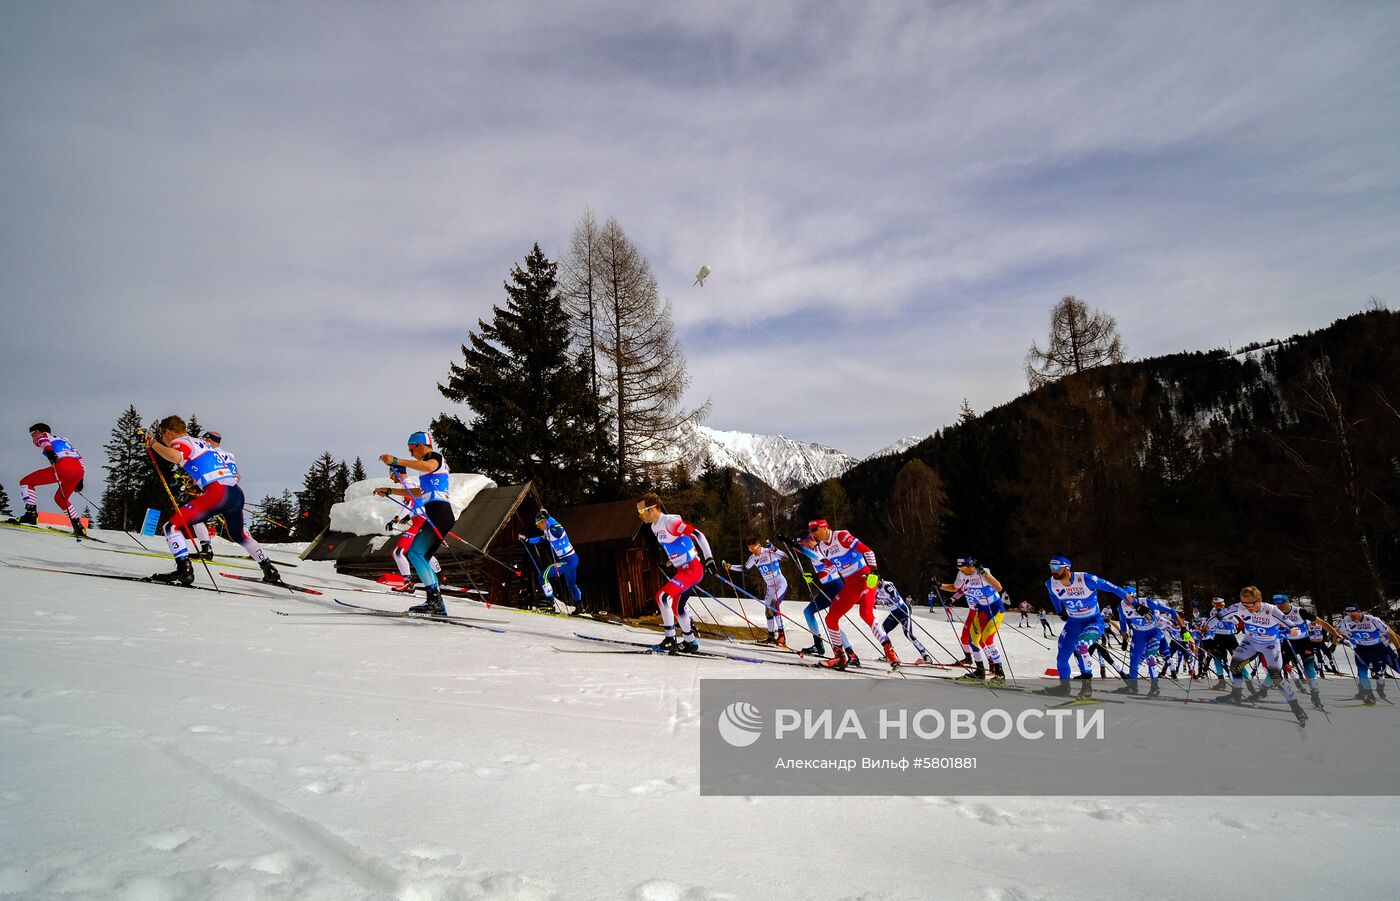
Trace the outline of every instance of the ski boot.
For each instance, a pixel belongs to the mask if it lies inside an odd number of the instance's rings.
[[[825,653],[825,649],[823,641],[818,637],[814,637],[813,644],[809,647],[800,650],[798,653],[804,656],[809,656],[824,657]]]
[[[852,650],[846,650],[845,652],[847,660],[847,668],[857,668],[861,667],[861,663],[856,653]]]
[[[1212,699],[1211,703],[1241,705],[1244,703],[1243,692],[1243,687],[1232,687],[1229,694],[1218,698]]]
[[[780,649],[789,650],[785,637],[785,632],[781,630],[776,633],[774,646]]]
[[[833,648],[833,657],[823,661],[822,666],[836,670],[845,670],[849,664],[849,659],[844,649],[840,646]]]
[[[445,616],[447,612],[439,589],[435,586],[426,587],[426,600],[422,603],[411,607],[405,612],[416,615]]]
[[[1298,700],[1296,698],[1289,702],[1289,706],[1300,726],[1305,726],[1308,719],[1308,715]]]
[[[1073,678],[1077,681],[1084,681],[1091,680],[1093,677],[1092,673],[1088,672],[1082,672]]]
[[[1228,686],[1223,678],[1218,678],[1214,685],[1210,686],[1209,690],[1214,691],[1223,691],[1228,690]]]
[[[677,647],[678,651],[682,653],[697,653],[701,650],[694,632],[689,632],[681,634]]]
[[[1377,679],[1375,683],[1375,690],[1380,699],[1384,700],[1388,700],[1386,694],[1384,679]]]
[[[24,513],[18,518],[7,520],[11,524],[37,526],[37,506],[26,505],[24,509]]]
[[[416,592],[417,583],[414,579],[409,578],[396,585],[390,586],[390,591],[403,594],[412,595]]]
[[[957,677],[957,681],[975,682],[984,682],[986,675],[983,661],[979,660],[975,662],[973,671],[964,675]]]
[[[79,539],[87,538],[88,534],[80,519],[70,519],[74,538]]]
[[[966,666],[972,666],[974,662],[972,656],[970,652],[965,652],[964,658],[960,661],[961,665]]]
[[[930,653],[924,652],[921,656],[922,662],[926,665],[936,665],[936,661]]]
[[[1042,693],[1049,696],[1069,697],[1071,693],[1071,683],[1069,679],[1062,679],[1054,686],[1044,689]]]
[[[675,637],[669,635],[664,637],[662,641],[651,648],[652,652],[673,655],[679,653],[677,643]]]
[[[1259,702],[1267,699],[1270,689],[1266,685],[1253,692],[1246,698],[1251,702]]]
[[[1083,681],[1080,685],[1077,697],[1080,699],[1092,699],[1093,683],[1092,679]]]
[[[1137,695],[1139,694],[1138,684],[1136,679],[1126,679],[1124,685],[1118,688],[1113,689],[1111,693]]]
[[[262,582],[277,585],[283,584],[280,574],[276,569],[270,560],[258,561],[263,573]]]
[[[901,662],[891,643],[887,641],[883,644],[884,655],[886,659],[892,667],[898,667]]]
[[[1154,679],[1150,683],[1150,687],[1146,697],[1149,698],[1155,698],[1160,697],[1161,691],[1159,681]]]
[[[1319,691],[1313,690],[1310,697],[1312,705],[1315,709],[1320,711],[1325,710],[1321,696]]]
[[[998,662],[991,662],[989,665],[990,676],[989,683],[998,686],[1006,684],[1006,677],[1005,670],[1002,664]]]
[[[201,541],[200,548],[198,556],[207,561],[213,561],[215,556],[211,541]]]
[[[195,577],[195,573],[191,562],[187,557],[177,559],[176,563],[177,569],[172,572],[155,574],[149,577],[149,581],[162,584],[189,586],[193,584]]]
[[[755,642],[756,645],[765,646],[773,646],[777,644],[774,632],[768,632],[766,637]]]
[[[1375,694],[1372,690],[1367,689],[1363,689],[1358,696],[1364,705],[1369,706],[1374,706],[1377,702]]]

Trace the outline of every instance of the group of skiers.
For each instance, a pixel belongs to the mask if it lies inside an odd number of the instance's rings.
[[[1175,679],[1183,666],[1192,678],[1202,678],[1213,663],[1219,690],[1230,676],[1226,702],[1243,703],[1247,672],[1257,659],[1265,671],[1254,701],[1276,685],[1301,724],[1308,718],[1284,669],[1287,664],[1305,679],[1314,707],[1323,708],[1317,684],[1327,669],[1337,672],[1329,640],[1354,648],[1360,701],[1371,704],[1384,695],[1387,666],[1400,672],[1400,637],[1386,623],[1350,604],[1336,625],[1278,593],[1266,604],[1258,587],[1246,586],[1233,606],[1216,597],[1207,614],[1183,612],[1088,572],[1075,571],[1068,557],[1050,558],[1047,597],[1064,623],[1055,647],[1057,684],[1045,689],[1046,695],[1071,695],[1072,660],[1087,694],[1096,658],[1103,676],[1110,665],[1125,682],[1118,692],[1135,694],[1144,664],[1153,697],[1163,677]],[[901,664],[890,637],[898,628],[927,664],[935,661],[917,635],[911,611],[893,583],[880,577],[875,552],[852,533],[814,517],[803,534],[782,540],[800,559],[793,559],[810,591],[802,613],[813,643],[801,652],[825,658],[823,665],[839,671],[861,663],[841,623],[853,610],[867,626],[890,665]],[[759,643],[787,648],[783,603],[789,587],[782,566],[789,554],[757,535],[747,540],[748,558],[741,564],[717,563],[706,535],[678,514],[666,512],[658,494],[648,493],[636,502],[638,517],[650,528],[674,572],[656,596],[664,637],[654,650],[675,655],[700,649],[688,601],[698,591],[707,573],[743,593],[728,577],[753,569],[763,581],[766,635]],[[279,584],[280,574],[244,526],[244,501],[237,464],[218,433],[191,436],[182,417],[171,415],[143,438],[150,451],[180,468],[195,488],[194,498],[176,508],[163,530],[177,569],[150,577],[155,581],[188,585],[194,580],[190,537],[209,552],[208,522],[217,518],[262,568],[264,581]],[[430,616],[446,614],[435,555],[456,521],[450,502],[449,466],[426,432],[416,430],[407,439],[408,456],[381,454],[396,485],[376,488],[374,494],[395,500],[406,510],[385,528],[407,526],[393,553],[406,593],[422,583],[427,598],[408,612]],[[957,558],[957,575],[929,595],[965,601],[968,609],[960,634],[968,680],[1004,680],[1003,649],[997,639],[1008,605],[1004,584],[973,556]],[[14,523],[37,523],[37,487],[56,483],[55,502],[67,513],[77,538],[86,535],[71,498],[83,489],[84,461],[73,445],[41,422],[31,426],[30,437],[50,464],[20,479],[25,511]],[[532,545],[546,543],[552,560],[536,572],[548,596],[552,576],[562,578],[575,605],[583,600],[577,581],[578,555],[564,527],[543,508],[536,515],[537,537],[518,536],[533,563]],[[1116,627],[1120,649],[1130,653],[1121,665],[1104,646]],[[1104,593],[1116,598],[1106,611],[1099,601]],[[1043,610],[1039,612],[1045,633],[1054,635]],[[1028,604],[1021,603],[1022,621],[1028,623]]]

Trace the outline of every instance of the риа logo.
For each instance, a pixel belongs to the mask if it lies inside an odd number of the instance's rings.
[[[730,704],[722,710],[718,720],[718,729],[721,736],[729,745],[738,748],[748,747],[758,740],[762,731],[762,716],[758,709],[748,702],[737,701]]]

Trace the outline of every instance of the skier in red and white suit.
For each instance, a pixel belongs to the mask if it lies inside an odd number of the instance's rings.
[[[808,523],[809,531],[816,540],[815,550],[824,560],[823,572],[834,570],[844,581],[844,585],[833,600],[824,620],[832,638],[834,654],[824,665],[837,669],[845,669],[849,660],[842,646],[840,622],[845,613],[858,605],[860,617],[883,644],[888,644],[888,639],[875,618],[875,611],[879,581],[874,551],[847,530],[832,530],[825,519],[815,519]]]
[[[684,651],[693,652],[700,649],[691,625],[691,616],[686,603],[686,594],[703,580],[706,570],[715,571],[716,565],[706,536],[678,515],[664,513],[659,496],[650,492],[637,502],[637,511],[642,521],[649,525],[676,572],[656,596],[665,635],[663,641],[654,648],[659,652],[672,653]],[[675,637],[677,622],[681,631],[680,641]]]
[[[31,441],[48,459],[48,465],[21,478],[20,485],[25,512],[14,523],[37,525],[37,488],[49,484],[58,485],[54,498],[60,509],[69,517],[75,536],[80,538],[86,536],[79,514],[72,502],[72,494],[82,490],[85,472],[83,459],[77,450],[65,439],[52,433],[48,424],[40,422],[30,426]]]

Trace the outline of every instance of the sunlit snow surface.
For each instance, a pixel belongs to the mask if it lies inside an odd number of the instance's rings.
[[[693,659],[559,653],[573,631],[640,638],[616,627],[449,602],[455,612],[499,619],[507,634],[342,614],[323,602],[228,579],[221,584],[258,597],[189,591],[0,566],[0,897],[32,899],[476,899],[956,898],[1003,899],[1394,897],[1400,883],[1390,859],[1400,843],[1400,803],[1393,799],[1034,798],[740,799],[697,796],[698,683],[702,677],[770,678],[764,667]],[[113,552],[131,542],[121,533],[97,533],[112,545],[79,544],[60,536],[0,528],[0,561],[143,574],[168,568],[168,561]],[[1005,629],[1016,668],[1031,673],[1049,660],[1034,630]],[[350,586],[322,563],[283,569],[288,581]],[[346,600],[393,609],[402,601],[379,593],[341,592]],[[924,622],[947,645],[952,632],[938,613]]]

